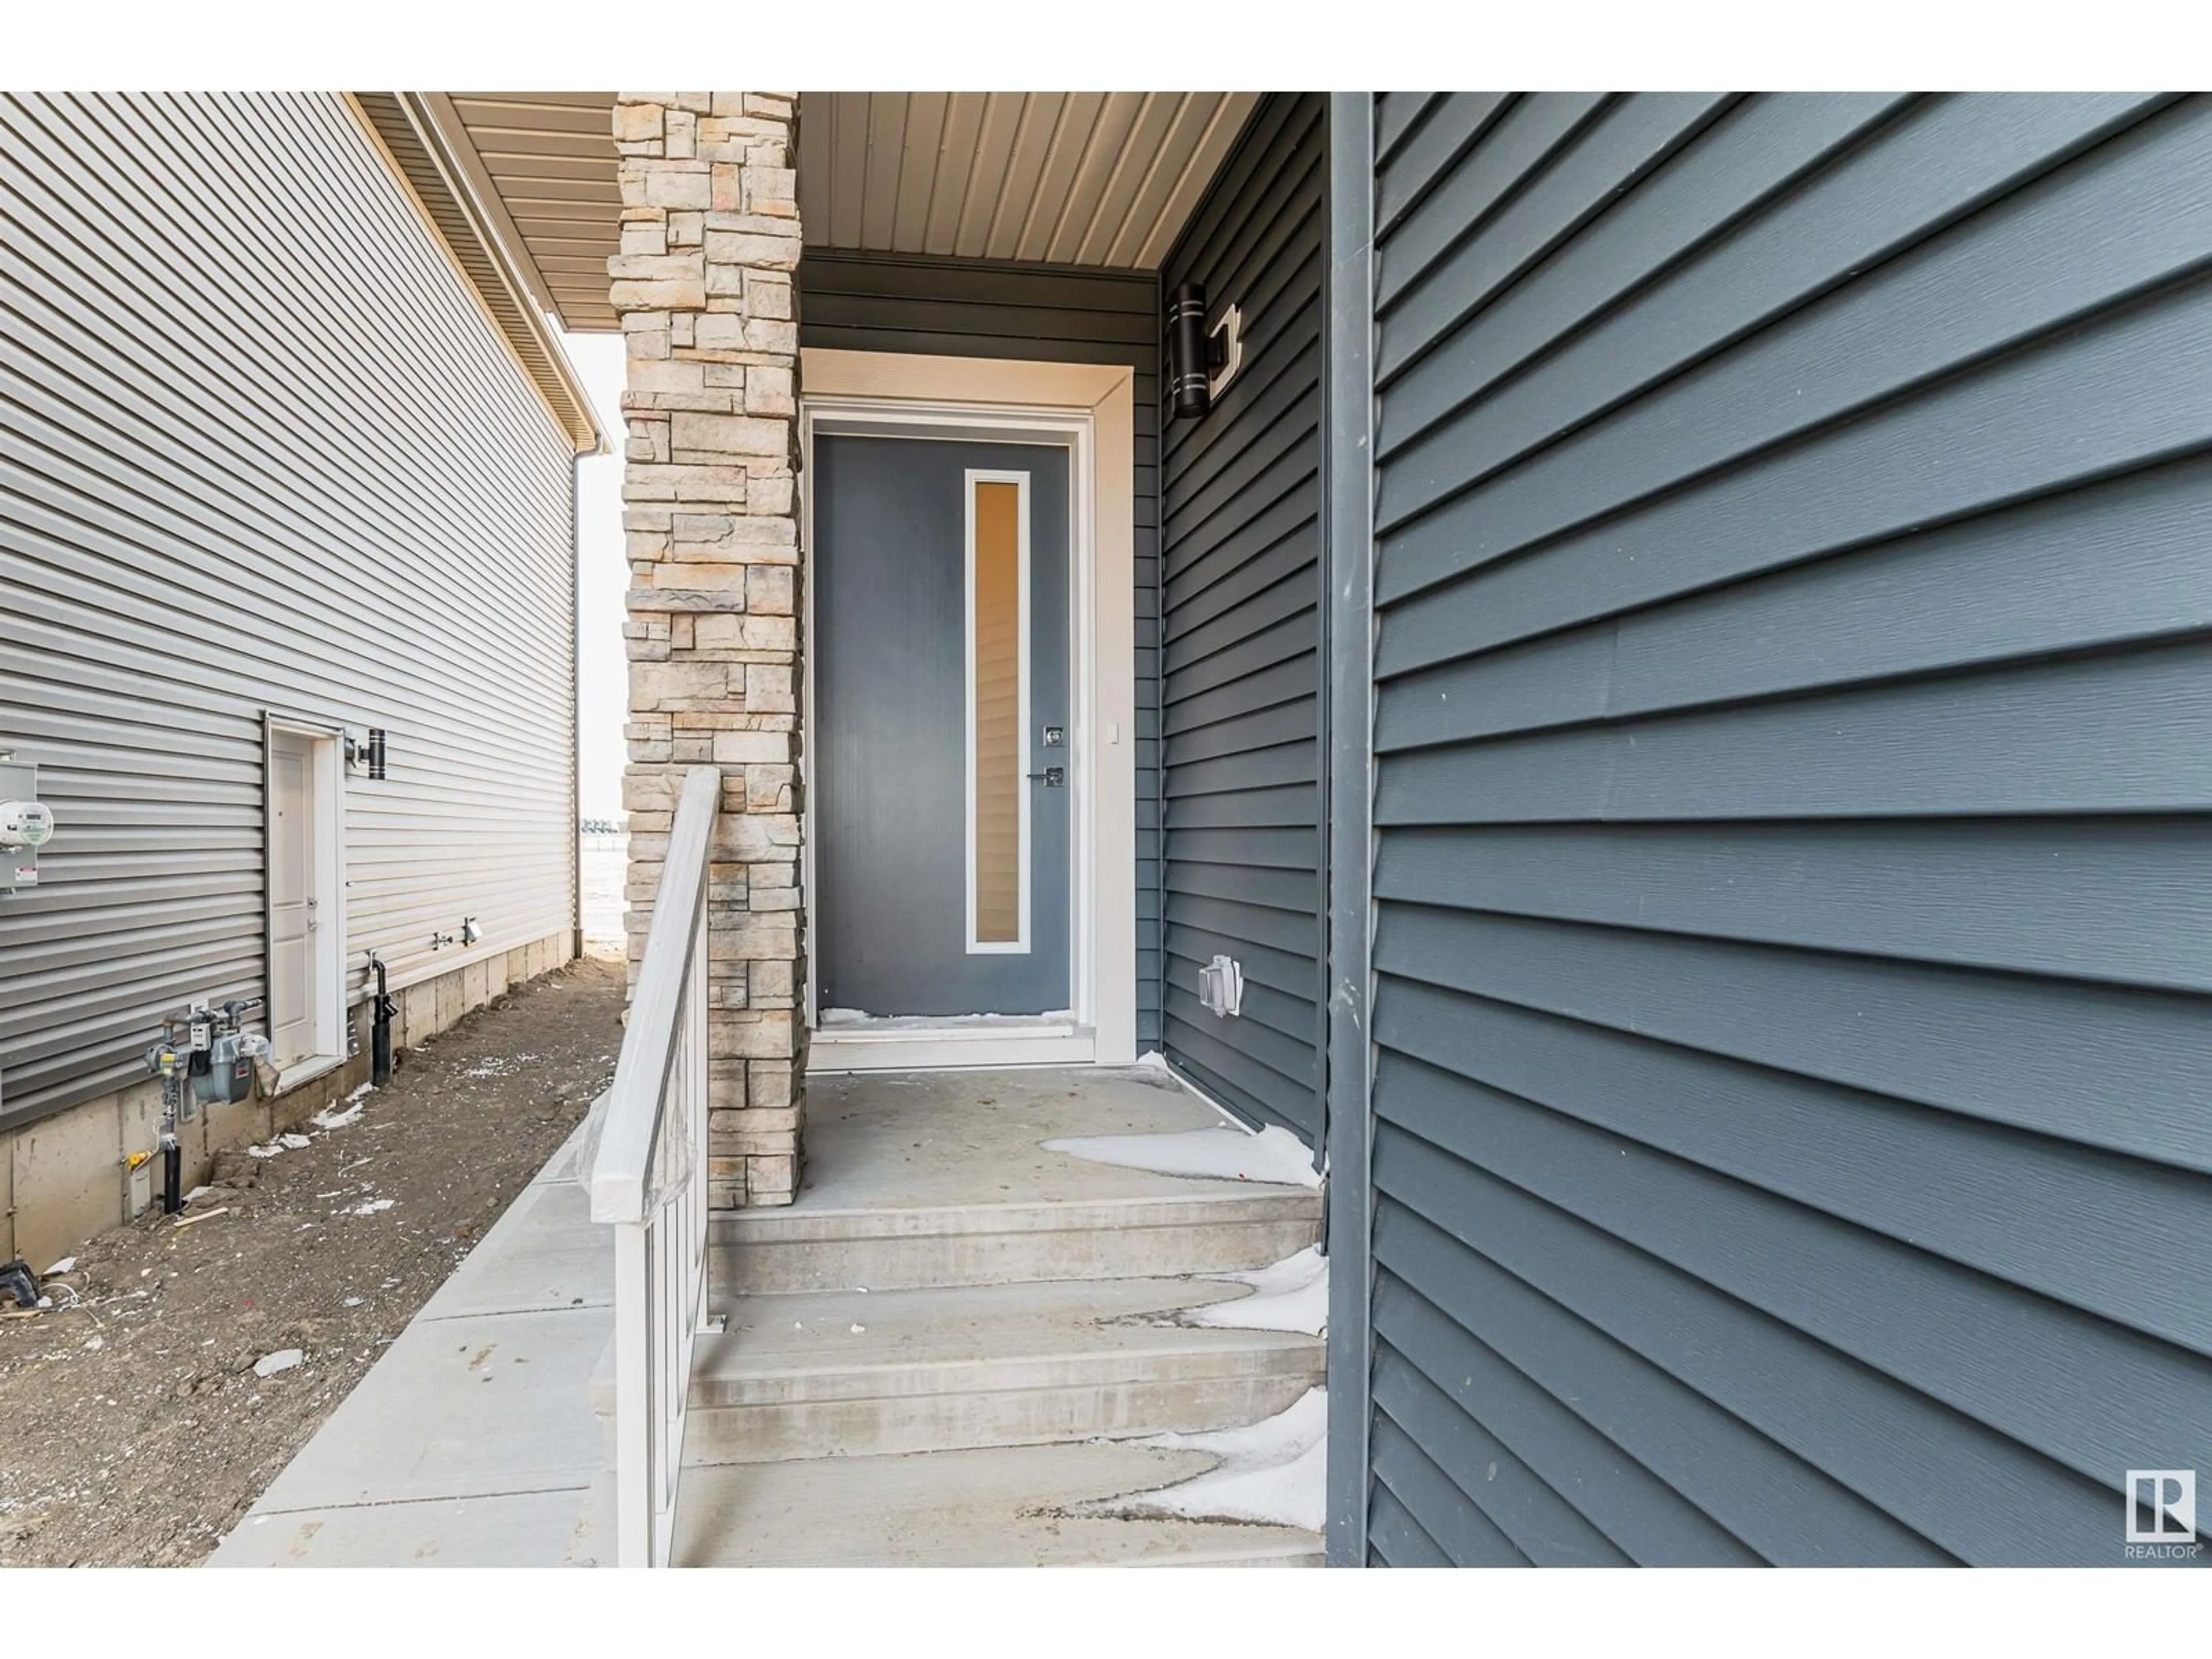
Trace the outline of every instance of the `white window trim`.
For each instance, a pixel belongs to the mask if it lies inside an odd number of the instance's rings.
[[[1073,625],[1070,639],[1070,741],[1066,757],[1073,849],[1071,1007],[1077,1032],[1048,1055],[1034,1036],[972,1036],[937,1044],[936,1065],[1132,1063],[1136,1057],[1136,872],[1134,644],[1134,374],[1128,367],[860,352],[806,348],[800,354],[802,565],[802,630],[811,639],[812,445],[817,432],[1066,443],[1072,453]],[[927,1063],[914,1032],[816,1028],[810,1042],[811,1070],[908,1069]],[[812,651],[802,657],[803,728],[813,732]],[[803,1015],[815,1027],[817,1000],[810,951]],[[802,857],[804,903],[814,914],[814,860]],[[817,744],[802,744],[802,784]],[[804,846],[815,844],[811,813],[801,829]]]
[[[1027,471],[970,469],[964,473],[965,698],[963,819],[965,837],[966,951],[969,955],[1026,955],[1032,949],[1032,793],[1026,786],[1032,759],[1030,730],[1032,712],[1030,475]],[[976,562],[976,486],[982,483],[1011,483],[1018,487],[1016,560],[1018,777],[1016,857],[1018,888],[1017,938],[1011,941],[984,941],[979,938],[979,859],[977,806],[979,707]]]

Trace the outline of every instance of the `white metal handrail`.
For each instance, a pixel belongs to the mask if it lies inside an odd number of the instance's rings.
[[[586,1179],[592,1220],[615,1226],[615,1442],[617,1563],[623,1565],[667,1565],[672,1540],[694,1343],[705,1319],[708,1191],[708,872],[720,789],[720,770],[702,766],[689,772],[682,788],[616,1074],[605,1100],[597,1151]]]

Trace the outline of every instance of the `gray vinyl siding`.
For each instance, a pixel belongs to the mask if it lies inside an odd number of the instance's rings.
[[[155,1015],[189,999],[262,994],[264,985],[263,722],[264,712],[391,732],[388,781],[349,777],[344,793],[349,980],[358,996],[363,951],[380,950],[400,986],[574,926],[571,447],[402,187],[340,98],[317,96],[0,98],[0,744],[35,763],[58,823],[37,891],[0,902],[0,1123],[24,1121],[138,1080]],[[478,950],[429,947],[471,914],[484,930]]]
[[[810,247],[800,267],[799,306],[802,348],[1129,366],[1134,372],[1134,603],[1137,748],[1137,1040],[1141,1047],[1160,1042],[1159,455],[1158,347],[1159,289],[1154,275],[915,257],[858,254]]]
[[[1163,441],[1165,935],[1164,1005],[1167,1056],[1221,1103],[1258,1122],[1282,1124],[1317,1146],[1320,1132],[1322,958],[1320,738],[1322,257],[1327,139],[1325,100],[1318,94],[1275,94],[1262,103],[1162,273],[1165,286],[1203,283],[1214,315],[1232,302],[1243,309],[1243,366],[1206,417],[1168,423]],[[1246,977],[1240,1015],[1217,1018],[1199,1002],[1199,970],[1217,953],[1237,958]]]
[[[2212,918],[2203,858],[2212,837],[2212,592],[2203,555],[2212,538],[2212,104],[2138,96],[1388,95],[1376,105],[1372,1456],[1366,1543],[1375,1563],[2120,1563],[2124,1470],[2212,1467]]]

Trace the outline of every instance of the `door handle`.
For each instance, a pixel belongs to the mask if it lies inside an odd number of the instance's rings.
[[[1029,780],[1042,780],[1048,787],[1065,787],[1065,769],[1060,767],[1049,767],[1040,771],[1025,774]]]

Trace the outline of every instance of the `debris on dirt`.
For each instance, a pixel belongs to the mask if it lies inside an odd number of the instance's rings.
[[[231,1208],[228,1206],[180,1215],[175,1218],[172,1224],[174,1229],[180,1229],[194,1225],[200,1222],[231,1213]]]
[[[285,1133],[277,1137],[278,1142],[288,1150],[306,1150],[313,1145],[313,1139],[306,1135],[295,1133]]]
[[[38,1285],[27,1263],[19,1258],[0,1266],[0,1294],[11,1295],[21,1309],[34,1309],[41,1299]]]
[[[374,1084],[363,1084],[345,1097],[344,1109],[331,1108],[314,1115],[308,1120],[312,1125],[325,1132],[344,1127],[357,1121],[366,1109],[365,1096],[376,1091]]]
[[[349,1213],[358,1215],[368,1215],[378,1213],[393,1207],[396,1201],[389,1197],[365,1201],[351,1209]]]
[[[72,1271],[76,1265],[77,1258],[74,1255],[64,1257],[49,1267],[42,1277],[50,1278]]]
[[[513,991],[504,1011],[481,1010],[409,1054],[368,1114],[259,1161],[241,1149],[223,1155],[185,1219],[226,1214],[220,1226],[175,1228],[159,1209],[80,1246],[70,1279],[46,1281],[53,1306],[18,1311],[0,1289],[0,1418],[10,1424],[9,1451],[0,1458],[0,1565],[191,1565],[206,1558],[565,1139],[612,1076],[625,978],[620,959],[591,962]],[[257,1363],[295,1349],[304,1357],[278,1386],[255,1374]],[[468,1076],[489,1061],[526,1054],[532,1059],[499,1076]],[[367,1203],[379,1220],[356,1225],[349,1212]]]
[[[305,1357],[303,1351],[298,1348],[289,1348],[271,1352],[257,1360],[252,1368],[255,1376],[264,1379],[289,1370],[301,1364]]]

